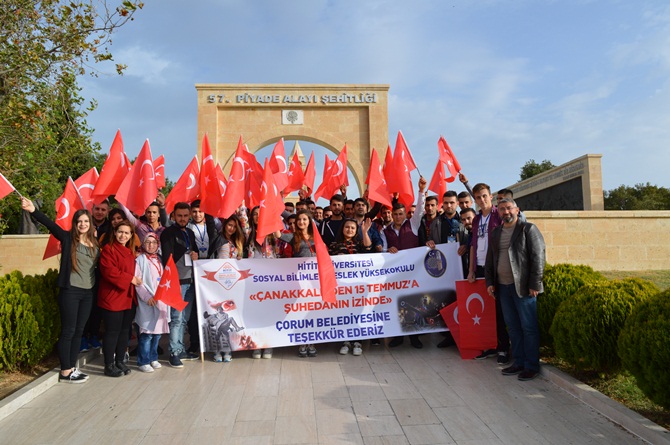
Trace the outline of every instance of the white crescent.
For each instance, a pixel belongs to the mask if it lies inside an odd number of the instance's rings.
[[[68,217],[70,213],[70,205],[69,201],[65,198],[62,198],[61,200],[61,204],[65,206],[66,210],[64,215],[61,217],[57,219],[60,220],[64,219]]]
[[[276,156],[275,158],[283,164],[283,170],[278,173],[287,173],[288,169],[288,167],[285,158],[282,156]]]
[[[145,160],[144,160],[140,168],[142,170],[145,164],[146,164],[150,165],[152,172],[152,177],[148,179],[151,180],[155,180],[153,162],[147,159]]]
[[[233,162],[233,165],[238,162],[241,164],[242,170],[242,177],[239,179],[231,178],[235,181],[244,181],[246,176],[245,169],[245,161],[240,157],[236,157]]]
[[[262,193],[264,190],[267,195],[267,185],[265,181],[264,180],[261,184],[260,189]]]
[[[160,173],[157,171],[160,169],[164,170],[164,165],[159,165],[159,166],[154,168],[154,169],[155,176],[160,176]]]
[[[78,191],[82,191],[80,190],[84,188],[89,188],[93,190],[94,189],[94,185],[89,183],[84,183],[86,184],[82,184],[79,188],[78,186]]]
[[[196,179],[193,173],[191,173],[190,172],[189,177],[191,181],[190,185],[187,188],[187,190],[190,190],[194,188],[196,184]]]
[[[125,164],[126,158],[122,152],[121,155],[121,166],[124,167],[125,167]]]
[[[336,164],[338,168],[338,170],[334,175],[334,176],[338,176],[342,173],[343,169],[343,166],[340,160],[336,160]]]
[[[458,324],[459,324],[458,317],[458,307],[456,307],[453,313],[453,317],[455,322]]]
[[[466,309],[469,315],[470,312],[469,307],[470,302],[473,300],[477,300],[481,303],[483,312],[485,305],[484,299],[477,293],[473,293],[467,298],[466,303]]]
[[[213,157],[211,154],[209,155],[204,159],[202,163],[203,165],[209,161],[212,161],[213,163]]]
[[[227,188],[227,184],[224,181],[220,180],[219,179],[219,183],[222,190],[221,196],[223,196],[225,193]]]

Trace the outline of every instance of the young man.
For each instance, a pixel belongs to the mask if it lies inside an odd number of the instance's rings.
[[[196,360],[198,355],[187,352],[184,343],[184,334],[191,312],[195,295],[195,286],[192,271],[192,262],[198,259],[197,243],[193,231],[187,227],[191,216],[190,206],[184,202],[175,203],[173,214],[175,223],[163,231],[160,237],[161,247],[161,257],[164,267],[171,255],[176,265],[179,276],[182,295],[187,305],[183,311],[170,308],[169,339],[170,365],[176,368],[184,367],[181,360]]]
[[[343,214],[345,219],[353,219],[354,217],[354,201],[349,199],[346,199],[344,203],[344,207]]]
[[[480,209],[479,213],[474,217],[470,247],[470,252],[468,280],[473,283],[478,278],[484,278],[485,272],[484,268],[491,232],[503,223],[496,209],[492,204],[492,198],[489,185],[482,183],[477,183],[473,189],[475,200]],[[498,345],[496,350],[485,350],[476,359],[484,359],[497,355],[498,364],[507,364],[509,360],[509,338],[505,324],[499,300],[496,298],[496,316]]]
[[[408,219],[404,204],[398,203],[394,204],[392,214],[393,222],[382,231],[382,241],[384,246],[384,250],[390,253],[396,253],[401,250],[418,247],[419,243],[418,233],[422,218],[424,213],[426,180],[422,176],[419,180],[419,192],[417,198],[416,210],[412,218]],[[410,342],[412,346],[418,349],[424,347],[417,335],[410,335]],[[389,343],[389,347],[396,347],[402,344],[404,340],[404,336],[396,336]]]
[[[432,248],[437,244],[452,242],[457,242],[460,223],[460,218],[457,212],[457,194],[453,191],[448,191],[443,194],[442,203],[443,213],[435,218],[430,227],[428,234],[426,245]]]
[[[99,242],[103,234],[107,233],[109,229],[110,224],[107,217],[110,209],[109,201],[106,199],[99,204],[94,204],[92,210],[92,214],[93,224],[96,230],[96,236]]]
[[[533,379],[539,375],[539,331],[536,307],[537,295],[543,291],[542,279],[545,265],[545,245],[542,235],[535,225],[520,221],[518,217],[518,208],[511,198],[503,198],[498,203],[498,211],[503,223],[492,231],[488,248],[485,269],[487,292],[500,301],[512,346],[513,365],[502,370],[502,375],[518,375],[519,380],[524,381]]]
[[[425,212],[422,218],[421,223],[418,234],[419,240],[419,245],[425,245],[429,238],[430,228],[431,225],[436,218],[439,217],[438,212],[438,200],[437,196],[427,196],[425,202]]]
[[[357,198],[354,202],[354,219],[361,228],[364,220],[372,216],[368,214],[369,204],[364,198]],[[377,228],[372,224],[368,232],[372,245],[371,252],[381,252],[383,247],[381,237]],[[358,237],[362,242],[362,234],[359,229]]]
[[[458,200],[458,204],[461,210],[464,210],[468,208],[472,208],[472,201],[471,197],[469,193],[464,191],[465,192],[460,192],[457,196]]]
[[[323,221],[320,228],[320,233],[326,246],[328,246],[334,241],[342,223],[344,218],[343,212],[345,200],[341,194],[336,194],[331,197],[330,206],[331,216]]]

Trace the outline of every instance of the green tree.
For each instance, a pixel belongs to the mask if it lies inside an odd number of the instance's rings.
[[[524,164],[521,168],[520,173],[520,180],[525,180],[530,178],[538,174],[556,167],[552,162],[548,160],[544,160],[540,163],[537,163],[533,158]]]
[[[605,210],[670,210],[670,189],[653,185],[649,183],[643,184],[639,183],[632,187],[623,185],[611,190],[604,192],[604,204]]]
[[[92,65],[97,62],[113,60],[109,49],[112,33],[132,19],[134,14],[144,4],[134,1],[119,1],[117,7],[112,7],[105,1],[83,0],[66,1],[56,0],[5,0],[0,3],[0,120],[0,170],[21,193],[43,200],[45,211],[53,216],[53,202],[59,195],[68,176],[75,178],[93,166],[100,168],[104,157],[99,152],[99,148],[91,143],[91,130],[84,119],[94,107],[94,101],[85,107],[85,100],[78,93],[77,77],[86,73],[97,75]],[[0,201],[0,216],[9,222],[8,232],[16,232],[18,225],[19,204],[16,194]],[[121,74],[125,66],[117,63],[116,70]]]

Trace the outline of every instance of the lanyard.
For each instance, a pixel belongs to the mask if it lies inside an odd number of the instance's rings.
[[[186,230],[182,230],[181,232],[185,242],[186,246],[187,252],[190,252],[191,251],[190,244],[190,238]]]

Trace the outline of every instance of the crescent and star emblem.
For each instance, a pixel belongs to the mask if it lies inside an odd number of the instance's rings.
[[[61,200],[61,204],[64,205],[66,210],[65,211],[64,215],[60,218],[56,219],[58,220],[61,220],[66,218],[69,216],[70,212],[70,205],[69,201],[65,198],[62,198]]]
[[[467,298],[466,303],[466,309],[469,315],[470,313],[469,304],[474,300],[476,300],[480,302],[482,306],[482,311],[483,311],[485,307],[485,303],[483,298],[477,293],[473,293]],[[481,316],[480,318],[478,314],[473,317],[474,323],[476,325],[480,324]]]
[[[245,164],[246,162],[240,157],[236,157],[233,162],[233,165],[239,162],[241,165],[242,170],[242,174],[241,178],[237,179],[231,176],[231,180],[234,181],[244,181],[246,176],[245,171]]]
[[[285,158],[282,156],[276,156],[275,158],[283,164],[283,169],[278,173],[287,173],[288,169],[288,167]]]
[[[190,172],[189,177],[191,181],[190,185],[187,188],[187,190],[190,190],[194,188],[196,184],[196,179],[194,174]]]

